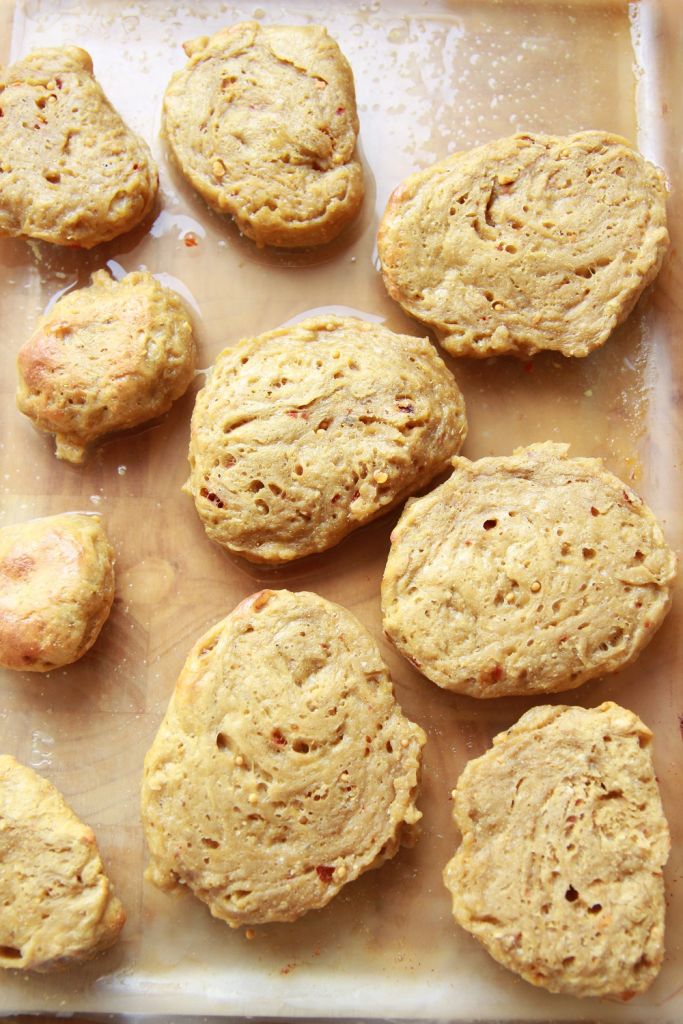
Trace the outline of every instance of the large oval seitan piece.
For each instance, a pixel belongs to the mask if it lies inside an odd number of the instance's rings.
[[[426,676],[444,688],[482,698],[557,692],[628,665],[650,640],[669,610],[677,562],[651,512],[633,490],[603,468],[601,459],[567,457],[568,445],[544,443],[516,451],[512,456],[484,458],[476,462],[455,457],[452,477],[428,495],[408,503],[395,529],[382,585],[383,626],[392,641]]]
[[[85,461],[89,445],[112,432],[135,427],[164,413],[185,391],[194,377],[196,354],[191,322],[180,298],[146,271],[132,272],[116,282],[105,270],[94,272],[90,286],[66,293],[39,322],[31,338],[20,349],[17,362],[19,378],[16,405],[42,430],[55,435],[57,457],[78,465]]]
[[[633,713],[609,702],[597,708],[542,706],[528,711],[513,727],[495,737],[490,751],[467,764],[453,793],[453,815],[463,841],[443,873],[457,923],[474,935],[497,961],[536,986],[575,996],[608,996],[627,999],[647,989],[659,972],[663,957],[665,901],[662,872],[671,844],[651,759],[651,733]]]
[[[94,644],[110,612],[114,597],[114,553],[98,515],[85,513],[63,513],[0,528],[0,665],[11,669],[36,672],[47,672],[76,661]]]
[[[137,225],[153,207],[158,185],[158,173],[146,143],[133,133],[113,108],[94,77],[91,56],[78,46],[38,49],[8,69],[0,71],[0,235],[24,236],[62,245],[89,248],[127,232]]]
[[[233,217],[240,231],[260,245],[295,247],[323,244],[335,237],[358,213],[364,192],[362,168],[355,155],[358,122],[352,72],[338,46],[322,26],[263,26],[256,22],[246,22],[184,45],[190,62],[173,76],[165,94],[163,129],[173,157],[188,181],[212,208]]]
[[[163,890],[185,885],[219,918],[233,925],[291,920],[328,903],[346,883],[393,856],[420,815],[415,806],[424,731],[404,717],[394,698],[389,673],[372,638],[348,611],[313,594],[263,591],[247,599],[199,640],[187,659],[161,727],[146,758],[142,792],[142,815],[151,861],[147,876]]]
[[[449,354],[481,357],[507,353],[524,357],[546,348],[571,356],[583,356],[604,343],[616,326],[626,318],[642,291],[658,274],[668,242],[665,207],[667,188],[663,173],[640,156],[623,137],[591,130],[566,137],[521,134],[456,154],[406,179],[391,196],[379,230],[378,247],[383,277],[390,295],[410,314],[435,329]]]
[[[464,402],[454,379],[427,340],[393,333],[380,325],[350,318],[314,318],[243,341],[220,355],[203,390],[199,393],[193,414],[189,457],[191,470],[186,489],[193,497],[208,536],[228,550],[255,562],[284,562],[329,548],[351,531],[378,516],[418,490],[449,465],[450,457],[459,450],[466,432]]]
[[[93,831],[79,820],[53,784],[7,754],[0,757],[0,967],[46,972],[61,969],[88,959],[114,944],[125,922],[125,913],[104,870]]]

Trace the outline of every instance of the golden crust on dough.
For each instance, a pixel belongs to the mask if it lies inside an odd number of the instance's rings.
[[[146,143],[128,129],[95,80],[90,55],[78,46],[38,49],[0,74],[0,235],[24,236],[62,245],[89,248],[129,231],[145,217],[153,205],[158,187],[158,173]]]
[[[390,295],[409,313],[435,329],[450,354],[483,357],[501,354],[527,356],[546,348],[571,356],[583,356],[604,343],[615,327],[627,317],[644,288],[657,276],[668,244],[665,207],[667,188],[663,172],[642,158],[624,138],[603,132],[589,131],[566,137],[520,134],[456,154],[406,179],[392,194],[379,229],[378,246],[384,280]]]
[[[45,672],[75,662],[94,644],[109,614],[114,596],[114,554],[98,515],[82,513],[65,513],[0,528],[0,665],[11,669],[36,672]]]
[[[362,167],[354,155],[358,126],[352,71],[336,43],[321,26],[263,26],[256,22],[245,22],[184,45],[190,62],[173,76],[164,97],[164,130],[172,155],[186,178],[212,208],[233,217],[240,230],[258,244],[293,248],[329,242],[355,217],[362,203],[364,191]]]
[[[93,831],[79,820],[52,784],[7,754],[0,757],[0,967],[41,971],[58,970],[88,959],[114,944],[125,922],[125,913],[104,870]]]
[[[631,489],[603,467],[600,459],[568,458],[568,445],[544,443],[517,450],[512,456],[484,458],[474,463],[459,457],[453,460],[454,472],[444,484],[426,496],[408,503],[395,529],[382,585],[383,627],[391,640],[426,676],[444,688],[482,698],[555,692],[573,688],[588,680],[619,669],[634,660],[655,633],[670,608],[677,561],[651,511]]]
[[[420,816],[415,804],[424,731],[404,717],[393,696],[391,678],[373,639],[348,611],[313,594],[266,590],[251,596],[201,638],[190,653],[154,743],[146,756],[142,794],[142,817],[151,858],[148,877],[164,890],[184,885],[208,905],[212,914],[232,925],[293,920],[310,910],[324,906],[345,884],[394,855]]]
[[[194,376],[196,355],[191,323],[183,303],[174,292],[160,284],[149,272],[132,272],[117,282],[103,269],[93,274],[90,286],[64,294],[38,324],[31,338],[20,349],[17,362],[19,377],[17,407],[42,430],[55,435],[57,457],[77,464],[84,462],[89,444],[114,431],[134,427],[166,412],[185,391]]]
[[[382,326],[350,318],[313,318],[243,341],[220,355],[204,389],[198,395],[193,416],[189,457],[191,470],[186,490],[192,495],[208,536],[230,551],[256,562],[283,562],[329,548],[354,529],[377,517],[428,483],[460,448],[466,433],[464,402],[455,381],[427,339],[395,334]]]
[[[595,709],[546,705],[529,710],[513,727],[495,737],[490,751],[467,764],[453,793],[453,815],[463,841],[444,871],[444,882],[452,894],[455,920],[473,934],[497,961],[535,985],[576,996],[615,996],[624,1000],[647,989],[659,971],[663,957],[665,903],[662,871],[671,845],[650,754],[651,733],[633,713],[609,702]]]

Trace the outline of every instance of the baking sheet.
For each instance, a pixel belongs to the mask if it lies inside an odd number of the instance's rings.
[[[151,143],[161,172],[161,197],[153,216],[139,230],[87,253],[0,239],[0,524],[73,508],[102,512],[117,553],[117,596],[112,617],[94,648],[78,664],[45,677],[5,672],[0,679],[0,746],[51,778],[97,834],[105,862],[129,913],[120,945],[85,968],[48,978],[7,971],[0,979],[0,1012],[70,1012],[446,1019],[680,1022],[683,1018],[682,767],[680,733],[683,594],[652,645],[629,670],[554,699],[592,706],[611,698],[635,710],[655,730],[655,759],[675,845],[667,871],[667,960],[650,993],[627,1005],[567,999],[536,990],[495,964],[474,940],[454,925],[440,875],[456,844],[448,795],[467,759],[485,751],[493,734],[511,725],[532,702],[518,698],[483,703],[443,692],[418,675],[381,638],[379,585],[395,514],[358,532],[332,551],[281,570],[268,570],[226,557],[206,540],[189,499],[181,494],[193,397],[203,378],[160,422],[108,442],[82,470],[55,461],[50,443],[14,410],[15,352],[54,297],[105,265],[117,276],[144,265],[184,296],[194,313],[202,367],[234,341],[322,309],[355,313],[404,332],[425,333],[387,298],[376,267],[375,232],[389,192],[405,175],[450,153],[519,130],[565,133],[584,128],[610,129],[634,139],[670,176],[672,249],[659,280],[604,349],[574,363],[548,353],[527,364],[508,359],[449,361],[467,399],[470,433],[463,453],[474,459],[538,440],[568,440],[575,454],[596,454],[642,493],[662,520],[670,543],[681,550],[681,259],[681,74],[676,58],[683,50],[679,0],[494,3],[463,0],[242,4],[43,0],[0,1],[0,58],[16,59],[34,47],[76,42],[92,53],[99,82],[128,123]],[[346,888],[327,908],[291,925],[260,926],[251,942],[212,918],[191,896],[165,896],[141,881],[145,858],[139,822],[138,790],[142,761],[189,648],[203,630],[262,585],[314,590],[349,607],[380,641],[404,709],[428,731],[422,799],[423,833],[418,845]],[[293,254],[258,250],[203,204],[169,165],[158,137],[161,97],[171,72],[185,63],[180,43],[245,18],[284,23],[325,22],[355,69],[368,192],[362,215],[343,237],[323,250]]]

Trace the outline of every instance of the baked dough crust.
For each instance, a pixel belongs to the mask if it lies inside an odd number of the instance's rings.
[[[158,173],[147,144],[129,129],[107,99],[94,76],[91,56],[76,45],[36,50],[0,74],[0,236],[24,236],[66,246],[92,247],[121,235],[139,224],[153,207],[158,187]]]
[[[314,246],[330,241],[358,214],[364,195],[363,170],[354,153],[359,128],[352,71],[337,44],[321,26],[263,26],[254,21],[239,23],[210,37],[201,37],[184,45],[190,62],[173,76],[165,94],[163,130],[174,159],[189,182],[212,208],[233,217],[240,231],[261,246],[293,247]]]
[[[112,432],[135,427],[166,412],[186,390],[194,376],[197,355],[189,315],[176,293],[160,284],[149,272],[132,272],[117,282],[103,269],[93,274],[90,286],[64,294],[38,324],[31,338],[20,349],[17,362],[19,380],[17,394],[17,407],[42,430],[55,435],[57,458],[79,465],[86,460],[89,445]]]
[[[191,494],[208,536],[228,550],[255,562],[279,563],[328,549],[354,529],[377,517],[429,483],[459,450],[466,434],[465,403],[454,379],[428,340],[394,333],[382,326],[351,318],[314,318],[243,341],[220,354],[204,389],[198,394],[192,420],[189,457],[191,474],[184,490]]]
[[[652,763],[650,730],[631,712],[609,702],[596,708],[541,706],[528,711],[513,727],[495,737],[490,751],[467,764],[453,793],[453,815],[463,841],[444,871],[444,882],[452,895],[455,921],[474,935],[497,961],[535,985],[575,996],[609,996],[626,999],[646,990],[660,971],[663,955],[665,902],[662,872],[671,844]]]
[[[348,611],[314,594],[266,590],[251,596],[201,638],[190,653],[145,764],[142,792],[142,817],[151,858],[147,876],[165,891],[184,885],[207,904],[213,915],[233,925],[293,920],[328,903],[345,884],[394,855],[421,815],[415,806],[421,751],[426,739],[422,729],[405,718],[394,698],[391,680],[374,641]]]
[[[392,194],[379,229],[378,248],[384,281],[390,295],[410,314],[435,329],[445,349],[452,355],[482,357],[504,354],[526,357],[547,348],[569,356],[584,356],[603,343],[630,312],[644,288],[657,277],[668,243],[665,204],[668,190],[663,173],[640,156],[624,138],[604,132],[588,131],[565,137],[521,134],[456,154],[406,179]]]
[[[35,672],[47,672],[79,660],[95,642],[110,612],[114,596],[114,553],[98,515],[83,513],[65,513],[0,528],[0,665],[11,669]]]
[[[93,830],[79,820],[53,784],[8,755],[0,755],[0,967],[44,972],[58,970],[85,961],[113,945],[125,923],[126,915],[104,870]]]
[[[384,629],[397,648],[430,679],[444,688],[481,698],[548,693],[571,689],[590,679],[617,670],[632,662],[658,629],[670,608],[677,561],[652,513],[634,491],[603,468],[601,459],[568,457],[568,445],[544,443],[517,450],[512,456],[483,458],[475,462],[457,456],[451,478],[428,495],[408,503],[391,537],[391,548],[382,584]]]

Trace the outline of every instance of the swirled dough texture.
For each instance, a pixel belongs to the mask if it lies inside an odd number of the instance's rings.
[[[649,641],[670,609],[677,562],[650,510],[630,488],[604,469],[600,459],[567,457],[568,445],[544,443],[517,450],[512,456],[484,458],[476,462],[455,457],[452,477],[427,496],[408,503],[395,529],[382,585],[384,628],[395,645],[426,676],[444,688],[481,698],[554,692],[568,689],[629,664]]]
[[[154,743],[145,759],[141,812],[151,859],[147,877],[164,890],[184,885],[207,904],[212,914],[232,925],[294,920],[309,910],[325,906],[344,885],[393,856],[421,816],[415,805],[424,731],[404,717],[393,696],[391,679],[374,641],[348,611],[313,594],[265,591],[251,596],[201,638],[190,653]]]
[[[38,49],[8,69],[0,69],[0,235],[24,236],[62,245],[89,248],[123,234],[138,224],[152,208],[158,187],[158,173],[146,143],[130,131],[109,102],[94,77],[91,56],[77,46]]]
[[[511,729],[496,736],[489,752],[467,764],[453,793],[453,815],[463,841],[444,871],[444,881],[452,896],[454,917],[461,926],[472,933],[498,962],[535,985],[575,996],[614,996],[625,1000],[647,989],[659,972],[663,957],[665,903],[662,870],[669,854],[669,834],[653,769],[650,747],[652,734],[633,713],[609,702],[595,709],[544,705],[528,711]]]
[[[80,465],[86,458],[88,446],[113,431],[134,427],[166,412],[186,390],[194,375],[196,355],[191,323],[184,305],[175,293],[159,284],[149,272],[132,272],[117,282],[104,269],[93,274],[90,286],[65,294],[39,322],[33,335],[19,351],[17,405],[42,430],[55,435],[57,457]]]
[[[125,922],[125,913],[104,870],[93,831],[79,820],[52,784],[7,754],[0,757],[0,967],[44,972],[58,970],[88,959],[113,945]]]
[[[45,672],[75,662],[94,644],[109,613],[114,599],[114,553],[97,514],[65,513],[0,528],[0,666],[24,671]]]
[[[257,22],[244,22],[216,34],[186,43],[184,48],[190,60],[184,69],[174,74],[165,94],[163,128],[172,154],[184,176],[212,208],[233,217],[240,231],[261,246],[296,247],[316,245],[330,241],[353,219],[361,207],[364,191],[362,169],[354,153],[359,128],[352,71],[336,43],[321,26],[262,26]]]
[[[192,421],[189,459],[191,470],[185,489],[192,495],[208,536],[229,550],[255,562],[283,562],[329,548],[354,529],[370,521],[428,483],[460,448],[466,433],[464,402],[453,378],[427,339],[395,334],[382,326],[350,318],[314,318],[243,341],[220,355],[205,387],[198,395]]]
[[[526,356],[547,348],[569,356],[584,356],[600,345],[627,316],[644,288],[657,276],[668,244],[665,205],[668,187],[661,171],[643,159],[622,137],[592,130],[567,137],[522,134],[454,155],[405,180],[391,196],[379,230],[378,245],[384,281],[390,295],[409,313],[435,329],[448,353],[479,357],[503,354]]]

